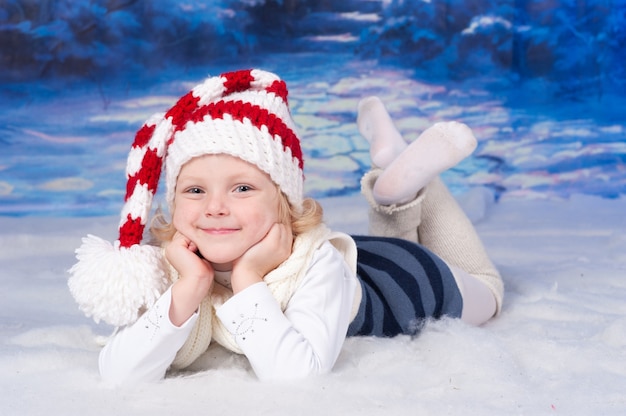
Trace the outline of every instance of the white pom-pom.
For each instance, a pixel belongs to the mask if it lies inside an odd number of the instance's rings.
[[[125,326],[133,323],[138,319],[140,311],[151,306],[166,289],[168,284],[166,271],[167,267],[161,251],[158,247],[146,245],[135,245],[129,248],[120,248],[118,240],[114,244],[89,234],[83,241],[81,247],[76,250],[77,263],[69,270],[70,276],[68,283],[70,291],[83,312],[97,322],[103,321],[115,326]]]

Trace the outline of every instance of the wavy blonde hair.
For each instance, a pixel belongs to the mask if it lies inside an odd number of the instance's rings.
[[[301,209],[294,208],[289,202],[285,194],[279,188],[278,217],[280,222],[286,224],[290,223],[294,239],[299,235],[311,230],[319,225],[323,222],[323,209],[317,200],[310,198],[304,198]],[[171,241],[176,231],[172,223],[166,216],[162,209],[158,208],[153,218],[149,230],[154,244],[160,244]],[[171,215],[176,208],[173,205]]]

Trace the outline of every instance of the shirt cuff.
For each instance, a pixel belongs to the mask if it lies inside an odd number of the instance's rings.
[[[268,326],[275,325],[277,322],[285,319],[278,303],[264,281],[252,285],[232,297],[216,310],[216,314],[226,328],[233,336],[240,347],[243,342],[251,339],[267,330]]]
[[[181,325],[177,326],[172,323],[169,317],[169,312],[172,299],[172,287],[170,286],[157,301],[141,318],[144,325],[144,329],[148,332],[162,332],[164,335],[170,333],[183,332],[190,332],[189,326],[193,326],[198,317],[198,313],[197,311]]]

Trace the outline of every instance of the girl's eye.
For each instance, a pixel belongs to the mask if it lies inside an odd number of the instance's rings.
[[[196,194],[200,194],[203,193],[202,189],[197,187],[191,187],[186,190],[186,193]]]
[[[247,185],[240,185],[235,188],[235,192],[246,192],[251,190],[252,188],[251,186]]]

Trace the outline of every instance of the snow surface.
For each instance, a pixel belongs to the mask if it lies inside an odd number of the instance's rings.
[[[259,383],[243,358],[215,348],[206,353],[192,372],[174,375],[159,383],[118,390],[102,383],[97,370],[98,352],[113,328],[93,323],[79,311],[67,288],[67,270],[74,262],[73,251],[88,232],[113,241],[116,237],[125,158],[135,129],[153,112],[165,109],[202,77],[189,75],[185,82],[175,73],[157,86],[123,94],[105,90],[102,95],[78,89],[47,98],[35,89],[30,100],[0,100],[0,265],[0,416],[29,415],[194,415],[198,414],[311,415],[609,415],[626,414],[626,198],[622,195],[626,183],[623,96],[598,102],[558,103],[511,106],[529,99],[478,84],[455,86],[415,81],[407,71],[362,62],[335,64],[312,56],[288,65],[294,57],[273,57],[256,66],[279,72],[289,81],[292,111],[301,131],[306,159],[308,193],[322,200],[330,226],[351,233],[366,233],[366,206],[356,190],[360,175],[369,165],[367,146],[354,125],[356,102],[365,95],[379,94],[408,140],[438,120],[458,120],[470,124],[480,142],[477,153],[443,177],[458,194],[505,279],[505,303],[501,316],[482,327],[470,327],[457,320],[432,321],[417,338],[349,338],[332,374],[287,384]],[[540,85],[525,94],[542,98],[546,95]],[[493,204],[493,189],[499,193],[499,202]],[[213,75],[227,68],[210,68]]]
[[[87,232],[113,240],[117,217],[68,218],[0,217],[1,296],[0,321],[0,415],[181,415],[185,414],[358,415],[516,415],[623,415],[626,408],[626,225],[626,200],[574,195],[567,199],[540,200],[506,199],[492,204],[480,189],[459,198],[467,209],[506,283],[503,314],[482,327],[471,327],[456,319],[431,322],[416,339],[402,336],[393,339],[349,338],[332,374],[285,384],[257,382],[243,358],[217,349],[207,352],[194,372],[175,375],[158,383],[141,385],[128,389],[113,388],[102,383],[97,372],[98,350],[111,328],[88,321],[78,310],[66,287],[67,269],[74,263],[73,250]],[[359,195],[322,199],[328,221],[335,229],[356,233],[366,233],[366,208]]]

